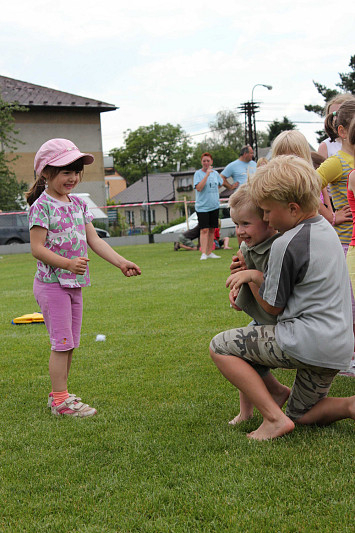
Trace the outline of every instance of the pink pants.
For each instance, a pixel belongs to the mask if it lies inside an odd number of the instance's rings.
[[[55,351],[68,351],[80,345],[80,336],[83,308],[81,288],[73,288],[63,287],[58,283],[44,283],[35,278],[33,288],[34,295],[39,306],[40,306],[50,338],[51,345],[51,349]]]

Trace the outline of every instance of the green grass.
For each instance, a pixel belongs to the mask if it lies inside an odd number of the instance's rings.
[[[44,325],[11,326],[11,318],[38,310],[32,292],[35,261],[30,255],[3,256],[0,262],[1,313],[0,328],[1,340],[0,521],[0,532],[175,532],[354,532],[354,423],[346,419],[327,428],[297,427],[292,434],[272,442],[250,442],[245,435],[261,423],[260,415],[238,427],[230,427],[226,422],[238,412],[237,396],[233,388],[217,371],[208,355],[209,340],[219,331],[248,323],[248,316],[231,310],[224,285],[232,252],[221,250],[222,260],[200,262],[198,252],[173,252],[170,243],[118,248],[120,253],[138,263],[144,272],[140,278],[125,279],[119,271],[92,254],[90,263],[92,287],[84,289],[84,315],[81,346],[75,353],[70,379],[70,389],[99,410],[97,416],[87,420],[53,418],[45,406],[50,386],[48,371],[49,341]],[[338,376],[330,391],[336,396],[347,396],[354,392],[354,379]],[[278,370],[274,373],[284,384],[292,385],[294,372]],[[97,333],[106,334],[107,342],[94,342]]]

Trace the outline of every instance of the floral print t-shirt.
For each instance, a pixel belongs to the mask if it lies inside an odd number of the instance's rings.
[[[73,195],[69,196],[71,202],[62,202],[50,196],[44,191],[41,195],[32,205],[29,212],[29,225],[30,229],[34,226],[40,226],[48,230],[44,246],[53,252],[64,257],[71,259],[77,257],[87,257],[87,247],[85,225],[93,220],[93,216],[90,211],[86,203],[80,198]],[[76,288],[90,285],[88,266],[84,275],[77,275],[63,269],[44,264],[41,260],[37,260],[37,271],[35,277],[42,282],[49,283],[60,283],[61,286],[66,287]]]

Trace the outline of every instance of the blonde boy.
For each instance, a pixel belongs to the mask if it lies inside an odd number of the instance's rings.
[[[232,274],[226,282],[235,292],[245,283],[253,283],[259,287],[260,302],[265,310],[278,317],[276,326],[268,325],[254,326],[226,331],[213,338],[210,345],[211,357],[224,376],[247,396],[263,416],[263,424],[247,436],[252,439],[263,440],[279,437],[294,430],[294,422],[301,424],[328,424],[344,418],[355,418],[355,396],[348,398],[335,398],[327,397],[331,384],[338,371],[348,369],[353,349],[353,342],[350,293],[346,265],[340,242],[333,228],[317,213],[321,184],[318,175],[307,162],[295,156],[280,156],[258,169],[250,184],[251,194],[255,202],[264,210],[264,220],[282,235],[272,243],[267,270],[264,274],[256,270],[248,270]],[[285,414],[271,396],[259,375],[248,362],[260,364],[272,368],[296,368],[297,372]]]
[[[250,187],[246,184],[242,184],[229,200],[230,212],[232,220],[236,225],[236,235],[241,243],[238,257],[243,265],[237,270],[252,269],[263,272],[267,266],[271,245],[278,236],[277,232],[263,220],[263,211],[253,202],[250,192]],[[246,283],[241,286],[239,291],[231,290],[229,295],[231,305],[238,311],[242,310],[254,319],[254,324],[276,324],[276,316],[265,311],[258,301],[258,287],[252,283]],[[269,368],[261,365],[252,365],[262,378],[269,392],[281,408],[290,394],[290,389],[280,383],[270,372]],[[241,391],[239,395],[240,403],[240,413],[228,423],[234,425],[249,419],[253,416],[253,405]]]

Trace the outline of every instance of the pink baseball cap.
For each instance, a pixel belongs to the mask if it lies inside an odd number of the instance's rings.
[[[83,163],[86,165],[94,163],[94,156],[91,154],[81,153],[74,143],[67,139],[55,138],[57,139],[52,139],[44,143],[37,152],[34,161],[34,169],[39,176],[47,164],[56,167],[63,167],[68,165],[81,158],[83,158]]]

